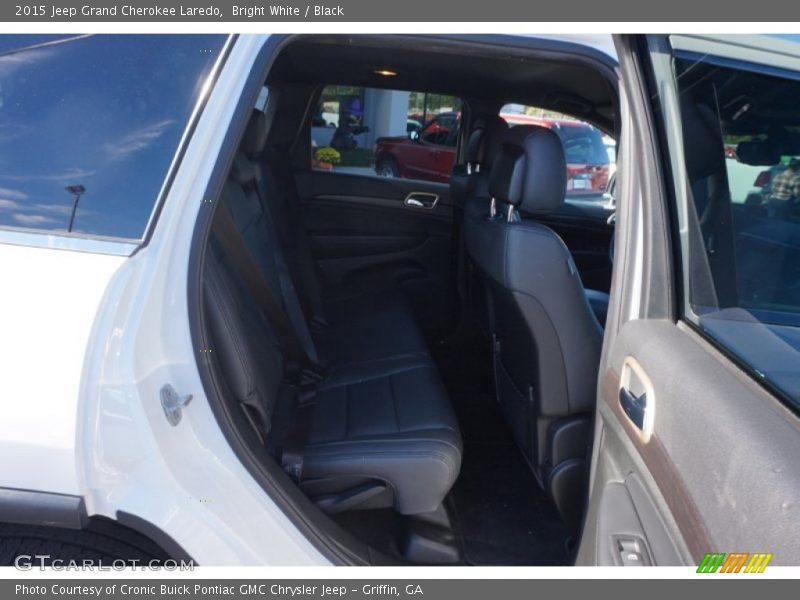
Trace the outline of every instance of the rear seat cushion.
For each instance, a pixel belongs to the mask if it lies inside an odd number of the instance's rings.
[[[336,378],[320,387],[311,403],[313,408],[303,466],[303,479],[339,477],[343,478],[366,477],[383,481],[393,490],[395,507],[400,513],[413,514],[435,511],[459,475],[462,447],[457,422],[436,369],[431,365],[408,364],[395,365],[388,374],[385,369],[375,369],[374,373],[352,373],[349,379]]]

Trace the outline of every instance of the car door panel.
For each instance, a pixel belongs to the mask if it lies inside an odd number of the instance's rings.
[[[616,338],[609,365],[621,364],[625,356],[634,356],[648,374],[658,395],[653,435],[648,443],[641,442],[637,430],[620,409],[619,394],[620,382],[613,366],[605,372],[602,393],[604,423],[612,423],[618,435],[628,437],[655,480],[694,560],[698,562],[707,551],[736,551],[751,548],[772,552],[777,556],[796,556],[800,547],[795,536],[786,533],[798,530],[797,520],[788,508],[795,502],[800,484],[800,471],[792,457],[800,448],[796,418],[687,326],[666,321],[639,319],[625,324]],[[731,526],[745,517],[748,525]]]
[[[609,322],[601,364],[589,500],[578,564],[622,564],[613,540],[622,535],[639,535],[655,565],[700,564],[706,553],[764,552],[773,555],[772,564],[800,564],[800,521],[796,514],[800,475],[800,466],[794,458],[800,449],[800,420],[759,379],[711,338],[706,331],[682,317],[680,276],[684,258],[672,245],[678,243],[668,189],[686,190],[682,160],[669,153],[682,146],[680,118],[668,45],[663,37],[624,36],[617,39],[624,93],[622,120],[618,238]],[[633,359],[650,384],[647,391],[628,388],[622,369]],[[631,401],[646,414],[643,420],[632,417]],[[653,430],[649,433],[637,424],[650,421]]]
[[[296,184],[302,203],[304,220],[311,242],[313,254],[328,288],[350,290],[354,293],[370,293],[396,287],[403,289],[416,310],[427,332],[434,337],[445,334],[453,318],[454,286],[452,270],[452,208],[447,185],[413,180],[306,171],[296,173]],[[430,208],[405,202],[412,193],[427,194],[436,204]]]
[[[629,474],[624,480],[608,482],[600,492],[599,509],[600,518],[597,525],[596,550],[599,564],[605,566],[628,566],[677,565],[681,563],[679,552],[660,513],[638,477],[634,474]]]

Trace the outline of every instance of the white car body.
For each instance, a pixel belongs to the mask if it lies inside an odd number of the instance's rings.
[[[325,558],[300,533],[245,470],[221,432],[203,393],[188,323],[187,282],[190,243],[202,198],[229,122],[245,79],[267,36],[240,36],[224,64],[188,145],[148,245],[131,256],[134,245],[0,231],[0,273],[5,291],[0,306],[0,328],[3,332],[1,389],[0,450],[6,458],[0,471],[0,488],[83,497],[87,514],[115,518],[120,511],[145,519],[174,540],[199,564],[230,565],[277,564],[328,564]],[[168,424],[160,403],[160,390],[166,383],[194,398],[177,428]]]
[[[0,392],[0,452],[5,458],[0,467],[0,498],[20,492],[81,499],[87,515],[117,519],[122,513],[147,523],[173,541],[200,565],[328,565],[329,561],[262,488],[239,459],[223,433],[206,396],[197,363],[202,348],[193,347],[188,286],[191,248],[198,217],[209,204],[204,197],[243,89],[269,35],[238,35],[212,86],[203,92],[207,99],[178,164],[146,245],[0,229],[0,330],[2,334]],[[645,243],[640,222],[624,255],[633,278],[626,288],[626,321],[640,316]],[[169,424],[161,403],[161,390],[166,386],[191,399],[177,427]],[[558,40],[569,41],[614,57],[611,36],[557,36]],[[736,50],[744,56],[756,55],[743,42]],[[627,180],[620,195],[634,197]],[[622,141],[630,134],[631,124],[623,124]],[[634,161],[623,148],[623,164]],[[623,93],[622,112],[630,109]]]
[[[208,403],[196,365],[198,348],[193,348],[188,321],[187,284],[190,246],[202,199],[229,123],[245,80],[268,36],[239,35],[209,96],[164,203],[149,243],[137,251],[134,244],[85,240],[49,235],[0,232],[0,277],[6,291],[0,304],[0,331],[4,331],[0,359],[4,366],[0,394],[4,400],[0,422],[0,452],[8,458],[0,471],[0,488],[82,497],[87,514],[115,519],[120,511],[150,523],[174,541],[200,565],[324,565],[330,562],[305,538],[244,468],[222,433]],[[193,399],[178,427],[168,423],[160,402],[160,389],[167,384]]]
[[[149,525],[200,565],[328,565],[329,557],[265,491],[237,455],[222,430],[204,390],[197,359],[207,349],[194,347],[189,318],[191,252],[198,221],[211,202],[205,198],[247,81],[270,35],[241,35],[228,41],[233,45],[201,94],[194,127],[187,130],[183,152],[176,155],[173,176],[146,244],[0,228],[0,331],[3,340],[0,349],[0,450],[5,459],[0,467],[0,507],[79,505],[85,515],[119,519],[122,514]],[[624,166],[638,164],[637,143],[636,94],[621,93],[621,179],[619,189],[621,266],[615,267],[614,317],[624,326],[644,322],[651,239],[646,239],[643,185],[647,172]],[[712,54],[800,72],[796,44],[748,37],[733,41],[693,36],[679,40],[683,49],[701,55]],[[705,364],[724,365],[727,375],[711,381],[703,393],[724,390],[719,381],[758,387],[714,352]],[[160,396],[167,385],[183,398],[192,397],[177,425],[169,424]],[[552,36],[615,57],[611,36]],[[703,477],[691,467],[703,453],[681,456],[687,438],[680,430],[672,468]],[[706,481],[694,482],[694,493],[707,521],[722,513],[716,498],[702,498]],[[661,318],[653,318],[660,330],[697,346],[696,335]],[[746,407],[763,411],[744,424],[779,422],[777,402]],[[627,438],[620,437],[621,449],[612,461],[630,455],[639,473],[650,475]],[[724,500],[757,501],[732,478]],[[769,429],[787,438],[797,430],[788,417]],[[659,414],[670,416],[669,389],[663,386]],[[770,478],[780,469],[762,468],[762,480],[783,492]],[[675,148],[682,144],[679,127],[666,128]],[[749,393],[735,387],[731,399],[746,403]],[[717,541],[734,529],[716,523]],[[606,332],[606,355],[611,362],[613,339]],[[596,553],[589,555],[578,564],[598,564]],[[46,510],[37,524],[54,524]],[[657,481],[645,481],[657,499]],[[680,163],[674,171],[685,180]],[[605,473],[613,484],[615,472]]]

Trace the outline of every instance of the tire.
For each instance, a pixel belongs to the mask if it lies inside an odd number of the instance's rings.
[[[160,547],[144,536],[110,521],[93,519],[85,529],[77,530],[49,527],[0,523],[0,566],[14,566],[17,556],[30,556],[33,565],[38,566],[43,563],[49,565],[53,560],[70,561],[90,561],[107,565],[121,561],[131,564],[146,565],[158,565],[170,558]],[[50,556],[46,559],[38,559],[37,556]]]
[[[382,158],[377,162],[375,170],[377,175],[381,177],[389,177],[396,178],[400,177],[400,171],[399,166],[393,158]]]

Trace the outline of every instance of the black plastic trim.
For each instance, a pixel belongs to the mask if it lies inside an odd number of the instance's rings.
[[[8,488],[0,488],[0,522],[30,525],[58,527],[70,529],[83,529],[88,522],[88,518],[83,498],[76,496],[39,491]]]
[[[119,510],[116,514],[116,522],[138,533],[147,538],[158,546],[174,560],[186,562],[190,561],[195,566],[199,566],[196,562],[184,548],[173,538],[156,525],[136,515]]]

